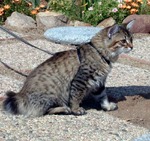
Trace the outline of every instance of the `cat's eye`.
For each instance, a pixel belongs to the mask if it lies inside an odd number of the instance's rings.
[[[126,40],[125,39],[120,41],[123,43],[126,43]]]

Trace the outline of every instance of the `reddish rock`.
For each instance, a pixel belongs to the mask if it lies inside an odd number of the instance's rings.
[[[135,19],[134,25],[132,26],[131,31],[133,33],[150,33],[150,15],[132,15],[128,16],[128,17],[124,19],[123,23],[126,23],[130,21]]]

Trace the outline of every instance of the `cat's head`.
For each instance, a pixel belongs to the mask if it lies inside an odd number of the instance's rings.
[[[94,45],[95,46],[100,49],[100,48],[105,49],[109,51],[111,55],[111,57],[113,57],[117,56],[122,53],[127,53],[133,49],[133,42],[132,35],[130,31],[133,25],[135,20],[133,20],[126,24],[120,25],[118,25],[116,24],[110,27],[104,29],[104,31],[102,31],[102,33],[96,35],[92,40],[92,42]]]
[[[106,41],[106,43],[109,49],[111,50],[112,54],[117,55],[121,54],[122,53],[126,53],[130,52],[133,48],[133,43],[132,34],[130,33],[130,29],[131,29],[134,23],[134,20],[133,20],[128,23],[123,25],[115,25],[109,28],[107,32],[107,37],[108,37]]]

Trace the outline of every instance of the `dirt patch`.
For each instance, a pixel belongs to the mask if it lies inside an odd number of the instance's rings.
[[[118,102],[118,110],[109,112],[109,114],[113,115],[114,116],[125,120],[129,122],[133,123],[137,125],[142,126],[146,128],[150,129],[150,111],[149,106],[150,108],[150,94],[146,94],[148,95],[141,95],[131,96],[127,96],[126,95],[125,100],[121,101]]]

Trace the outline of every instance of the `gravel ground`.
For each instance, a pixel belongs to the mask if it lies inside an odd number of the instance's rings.
[[[135,57],[139,59],[143,59],[147,61],[150,61],[150,35],[145,37],[144,37],[140,39],[139,38],[135,38],[134,41],[134,50],[133,48],[132,52],[129,53],[129,56]]]
[[[24,116],[15,116],[5,113],[0,106],[0,141],[50,141],[48,140],[57,141],[75,141],[73,140],[88,141],[132,141],[136,138],[144,134],[150,134],[150,130],[142,127],[133,125],[129,122],[125,121],[109,115],[107,112],[94,110],[95,109],[88,110],[88,114],[83,116],[63,115],[48,115],[43,117],[37,118],[28,118]],[[131,95],[135,91],[146,93],[150,92],[150,74],[149,70],[130,66],[118,63],[116,63],[109,77],[107,82],[108,90],[109,94],[115,93],[114,96],[119,97],[126,94]],[[27,73],[39,64],[51,56],[34,49],[33,49],[22,43],[14,42],[10,44],[0,44],[0,58],[8,64],[19,70],[23,71]],[[9,71],[0,64],[0,95],[3,95],[5,91],[10,90],[18,91],[23,84],[24,78],[13,73]],[[134,45],[136,50],[129,54],[131,56],[150,61],[150,47],[148,46],[150,43],[150,37],[146,37],[148,38],[135,39]],[[53,52],[64,50],[64,46],[52,43],[42,39],[31,41],[32,45],[33,44]],[[65,50],[69,49],[69,46],[65,46]]]
[[[23,116],[13,116],[5,114],[4,115],[2,111],[0,114],[1,120],[0,127],[0,131],[1,141],[5,140],[6,141],[51,141],[49,140],[56,141],[74,141],[78,140],[83,141],[94,141],[92,140],[99,141],[130,141],[136,137],[140,136],[140,135],[148,133],[148,130],[141,127],[138,127],[131,124],[125,121],[122,121],[109,115],[108,114],[101,111],[91,110],[89,110],[87,115],[81,116],[74,116],[70,115],[66,116],[61,115],[54,115],[37,118],[30,119]]]

